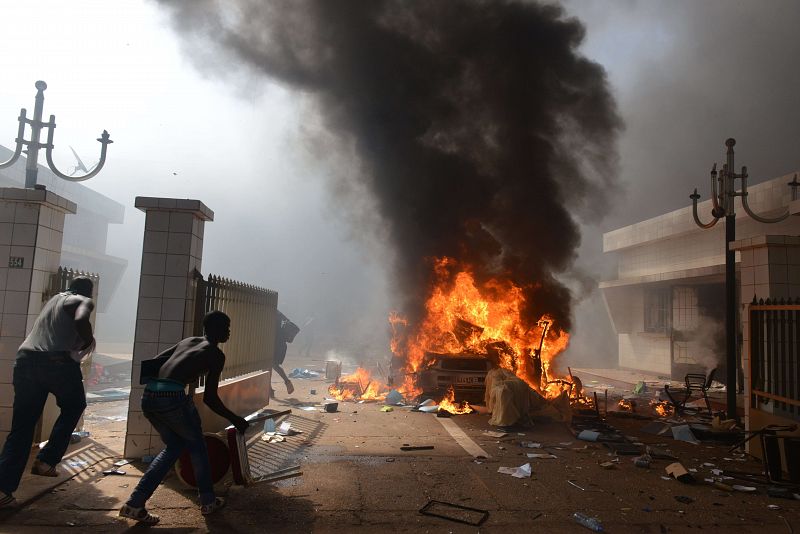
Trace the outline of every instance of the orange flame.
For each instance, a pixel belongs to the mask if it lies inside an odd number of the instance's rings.
[[[650,405],[658,415],[660,417],[669,417],[673,415],[674,411],[674,407],[667,401],[658,402],[656,401],[651,401]]]
[[[455,392],[452,384],[448,389],[447,393],[443,399],[439,403],[439,411],[446,411],[453,414],[465,414],[472,413],[474,410],[467,401],[465,401],[458,403],[455,402]]]
[[[621,411],[633,412],[634,410],[634,406],[632,401],[625,399],[620,399],[618,405],[618,406]]]
[[[412,374],[422,370],[426,364],[426,353],[449,354],[469,353],[486,354],[491,350],[498,356],[500,366],[512,371],[535,389],[548,397],[558,396],[565,388],[564,381],[551,382],[553,359],[567,348],[570,336],[558,327],[550,316],[545,315],[536,320],[524,316],[526,301],[523,289],[508,280],[494,278],[478,283],[469,267],[460,266],[456,260],[446,257],[435,260],[433,268],[436,282],[426,303],[426,314],[419,326],[411,327],[403,317],[394,312],[389,318],[393,333],[391,345],[392,353],[405,358],[407,378],[402,388],[409,394],[421,392],[413,382]]]
[[[367,370],[359,367],[353,374],[341,377],[337,381],[328,388],[329,395],[338,400],[363,400],[367,401],[384,399],[389,390],[387,385],[371,377],[371,373]]]

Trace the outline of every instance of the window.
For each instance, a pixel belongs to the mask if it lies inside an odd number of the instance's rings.
[[[698,301],[696,288],[689,286],[673,287],[672,310],[672,320],[673,328],[682,331],[691,331],[697,329],[698,325]]]
[[[646,289],[644,295],[644,328],[645,332],[666,332],[670,326],[671,305],[670,300],[671,292],[670,288],[654,288],[652,289]]]

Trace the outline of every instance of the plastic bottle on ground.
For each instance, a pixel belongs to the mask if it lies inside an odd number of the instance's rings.
[[[595,532],[604,532],[603,527],[601,522],[597,518],[591,517],[579,512],[575,512],[572,516],[575,522]]]
[[[264,432],[267,433],[274,433],[276,430],[275,423],[274,419],[270,418],[265,420],[264,427]]]

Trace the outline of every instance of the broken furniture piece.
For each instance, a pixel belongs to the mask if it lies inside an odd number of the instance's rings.
[[[235,427],[230,426],[219,433],[205,433],[206,442],[211,469],[212,481],[215,485],[223,479],[230,471],[236,484],[245,486],[262,482],[273,482],[302,475],[299,466],[293,466],[263,475],[253,477],[248,458],[247,441],[245,435],[238,432]],[[175,466],[175,470],[178,477],[185,485],[192,487],[198,487],[188,450],[184,450]],[[252,415],[245,418],[251,426],[270,419],[276,419],[291,414],[291,409],[278,412]]]
[[[713,369],[707,376],[699,373],[689,373],[685,375],[685,386],[682,390],[678,389],[671,389],[668,384],[664,386],[664,391],[674,406],[676,411],[679,415],[683,415],[692,410],[695,414],[701,411],[697,408],[685,406],[694,396],[698,401],[701,397],[705,402],[709,416],[714,416],[707,393],[710,388],[713,381],[716,369]]]

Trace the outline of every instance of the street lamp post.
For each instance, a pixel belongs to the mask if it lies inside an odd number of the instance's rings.
[[[742,198],[741,203],[744,210],[754,220],[763,223],[776,223],[785,220],[789,215],[789,211],[775,218],[765,218],[754,213],[749,207],[747,187],[747,167],[743,166],[739,174],[735,173],[734,154],[735,139],[729,137],[724,144],[727,148],[726,162],[718,174],[715,163],[711,171],[711,197],[713,207],[711,213],[714,219],[704,224],[699,218],[697,204],[700,197],[696,188],[690,197],[693,202],[693,217],[697,225],[704,229],[712,228],[724,216],[726,229],[725,244],[726,273],[725,277],[726,293],[726,321],[727,405],[728,417],[738,419],[736,407],[737,371],[736,351],[737,347],[735,252],[731,250],[730,245],[736,239],[734,198],[738,196]],[[796,198],[796,188],[800,185],[796,176],[788,185],[792,187],[792,199]],[[741,179],[741,191],[737,191],[735,183],[737,179]]]
[[[104,130],[100,138],[96,139],[102,144],[100,161],[90,172],[82,176],[70,176],[63,173],[58,170],[52,160],[53,141],[55,126],[55,115],[50,115],[49,122],[42,122],[44,97],[43,93],[48,85],[43,81],[38,81],[34,84],[37,90],[33,119],[26,119],[26,109],[22,108],[18,119],[19,125],[15,150],[12,156],[5,162],[0,163],[0,169],[11,166],[16,162],[23,150],[23,145],[27,147],[27,155],[25,188],[36,188],[38,173],[38,155],[41,148],[46,149],[46,159],[48,167],[56,176],[69,181],[77,182],[89,179],[99,173],[104,165],[106,157],[107,145],[112,143],[108,132]],[[42,128],[48,128],[47,143],[40,142]],[[26,124],[30,125],[31,129],[30,140],[24,138]]]

